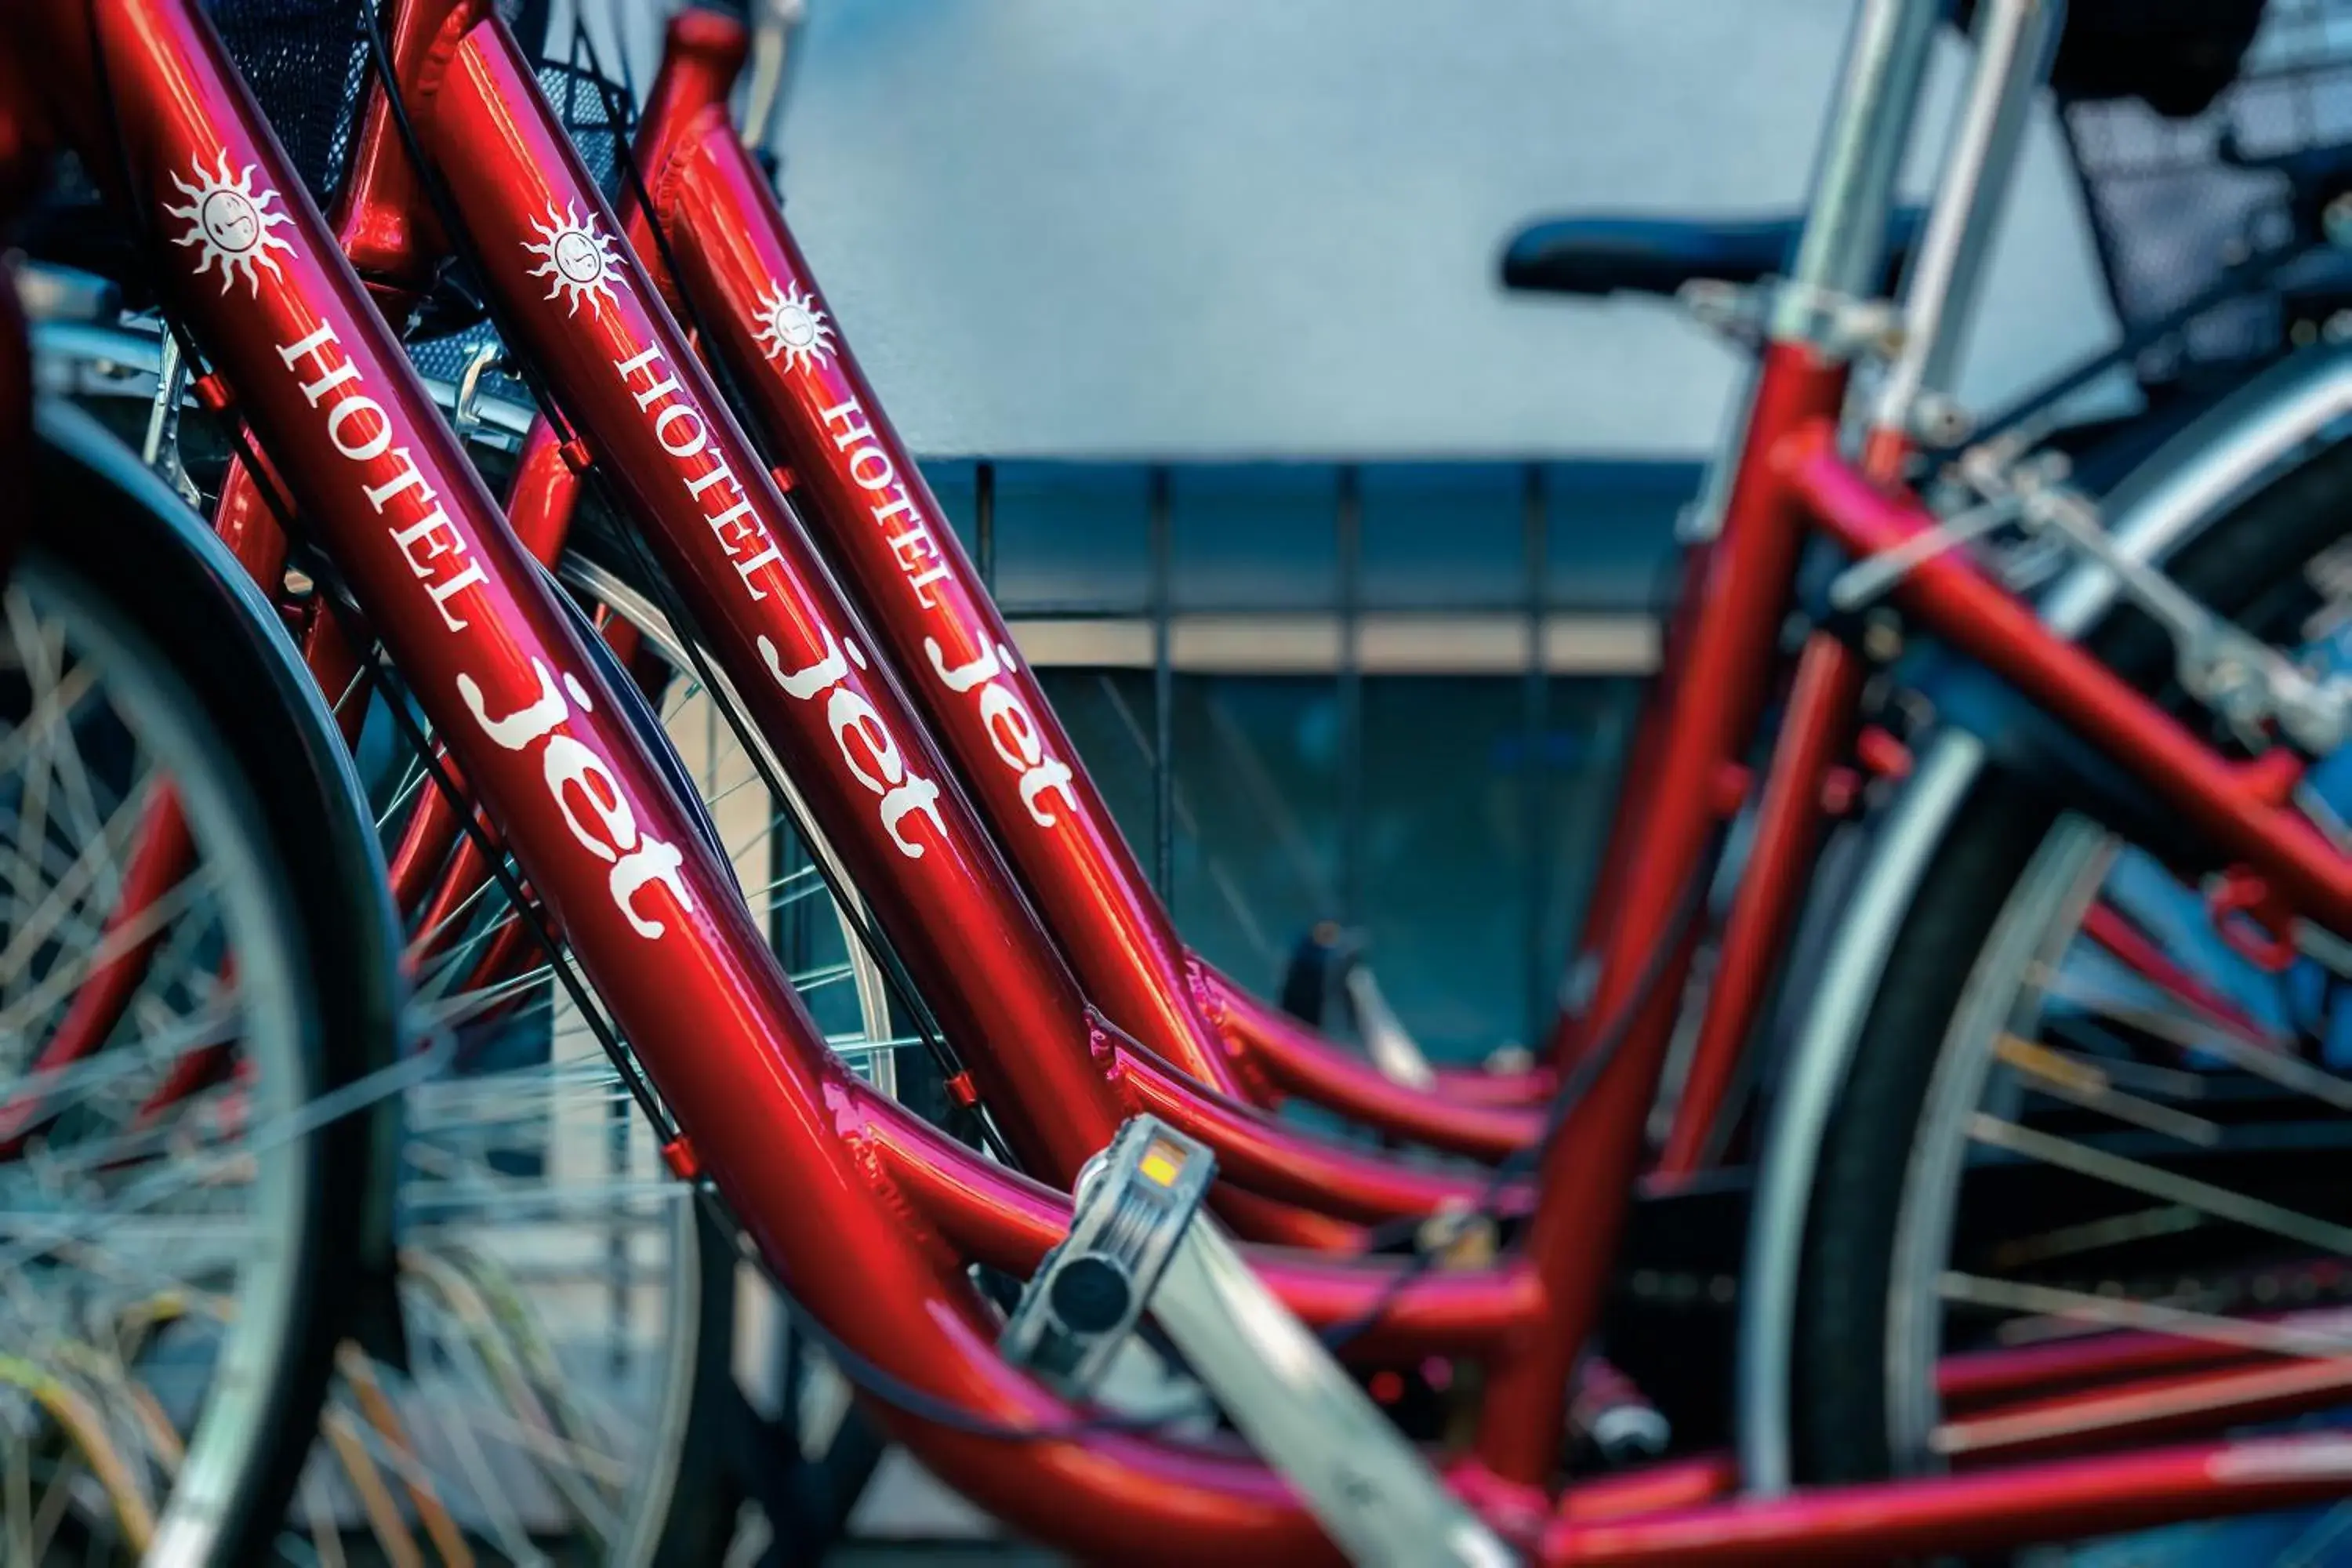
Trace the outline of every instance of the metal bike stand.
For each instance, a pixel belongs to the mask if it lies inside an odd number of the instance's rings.
[[[1415,1447],[1400,1434],[1315,1336],[1262,1285],[1214,1218],[1199,1211],[1215,1171],[1213,1153],[1148,1114],[1130,1119],[1081,1175],[1069,1237],[1042,1264],[1001,1337],[1003,1351],[1075,1398],[1086,1394],[1147,1310],[1255,1451],[1287,1480],[1339,1547],[1357,1563],[1425,1568],[1449,1564],[1504,1567],[1517,1561],[1493,1531],[1454,1496]]]

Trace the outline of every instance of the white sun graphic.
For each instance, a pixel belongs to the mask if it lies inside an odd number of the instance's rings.
[[[278,192],[267,186],[255,189],[256,166],[249,165],[234,174],[225,148],[219,155],[216,172],[206,170],[199,158],[193,163],[195,184],[171,174],[172,184],[191,199],[186,206],[165,205],[165,214],[187,221],[189,229],[173,241],[179,246],[200,247],[201,258],[194,271],[200,277],[218,264],[225,295],[240,270],[257,298],[260,266],[283,278],[272,250],[292,253],[293,246],[272,230],[293,220],[289,213],[271,209],[278,201]]]
[[[528,275],[551,279],[546,300],[570,295],[570,315],[575,315],[583,298],[590,304],[593,313],[601,314],[602,303],[614,300],[613,284],[621,278],[619,258],[613,252],[611,237],[599,232],[593,212],[583,218],[569,203],[560,215],[551,203],[545,222],[532,219],[532,226],[541,237],[540,243],[522,241],[524,249],[542,258],[542,264]]]
[[[828,360],[834,346],[833,331],[814,297],[795,286],[772,288],[760,301],[755,339],[764,345],[765,357],[772,361],[782,356],[788,371]]]

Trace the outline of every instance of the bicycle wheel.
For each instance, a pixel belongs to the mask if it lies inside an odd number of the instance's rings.
[[[344,769],[317,741],[330,733],[290,659],[273,662],[267,613],[192,518],[173,521],[174,501],[125,493],[95,427],[48,409],[30,499],[31,540],[0,597],[0,1560],[247,1564],[263,1558],[299,1467],[373,1223],[362,1200],[382,1123],[365,1106],[390,1091],[397,1014],[388,919]]]
[[[1988,771],[1956,814],[1891,948],[1822,1148],[1805,1226],[1794,1359],[1793,1450],[1802,1479],[1840,1482],[2173,1436],[2352,1406],[2352,1341],[2320,1328],[2314,1309],[2352,1296],[2352,1037],[2343,973],[2306,958],[2277,973],[2223,942],[2178,845],[2142,826],[2122,833],[2065,809],[2032,778]],[[2352,447],[2335,447],[2255,494],[2182,556],[2170,574],[2195,595],[2272,644],[2343,667],[2344,649],[2322,593],[2352,496]],[[2188,716],[2192,707],[2164,682],[2170,647],[2143,616],[2126,611],[2092,640],[2103,657]],[[2321,790],[2348,775],[2342,753],[2311,775]],[[2294,1533],[2299,1523],[2228,1526]]]

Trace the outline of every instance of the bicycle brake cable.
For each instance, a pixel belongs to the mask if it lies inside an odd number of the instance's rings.
[[[1511,1179],[1538,1165],[1568,1120],[1618,1055],[1668,970],[1671,957],[1688,937],[1703,907],[1720,847],[1718,840],[1701,857],[1686,880],[1665,931],[1647,954],[1632,990],[1596,1034],[1552,1095],[1538,1137],[1496,1164],[1476,1199],[1454,1224],[1478,1219],[1499,1221],[1500,1197]],[[1327,1350],[1335,1352],[1377,1325],[1412,1286],[1435,1268],[1443,1247],[1417,1247],[1407,1267],[1394,1276],[1377,1300],[1357,1317],[1329,1327],[1320,1336]],[[1402,1237],[1416,1237],[1426,1221],[1416,1221],[1402,1231]],[[1375,1230],[1375,1248],[1382,1237],[1400,1234],[1393,1226]]]
[[[782,814],[807,845],[820,842],[795,795],[784,787],[734,690],[713,678],[698,619],[685,603],[671,576],[656,563],[640,530],[625,526],[622,531],[648,582],[653,584],[698,679],[726,718]],[[665,268],[672,281],[690,331],[705,345],[715,342],[694,303],[677,284],[678,268],[630,140],[633,118],[620,103],[589,33],[574,17],[572,69],[586,77],[596,90],[618,166],[627,179]],[[812,856],[822,879],[866,952],[876,961],[895,1000],[904,1008],[920,1043],[945,1081],[970,1083],[969,1072],[896,954],[882,940],[863,906],[824,856]],[[1011,1168],[1020,1168],[1009,1144],[982,1106],[967,1107],[988,1151]],[[744,390],[719,354],[702,356],[730,409],[752,406]],[[776,466],[754,427],[744,424],[742,433],[764,464]],[[799,521],[788,498],[785,509]]]
[[[1648,955],[1634,988],[1555,1093],[1538,1140],[1498,1163],[1465,1217],[1496,1218],[1501,1193],[1509,1180],[1533,1164],[1622,1047],[1702,906],[1717,853],[1712,847],[1695,868],[1665,934]],[[629,183],[658,255],[689,324],[705,346],[718,343],[684,287],[677,258],[623,123],[625,120],[592,37],[575,21],[573,38],[574,69],[584,49],[586,69],[604,105],[608,131],[614,135],[615,160]],[[1407,1289],[1434,1266],[1438,1251],[1423,1247],[1363,1314],[1324,1331],[1325,1346],[1335,1352],[1377,1324]],[[731,367],[715,347],[704,358],[730,401],[739,407],[751,406]],[[632,540],[642,554],[645,546],[632,532]],[[1406,1235],[1417,1234],[1421,1222],[1415,1222]]]
[[[573,431],[530,357],[514,347],[520,342],[475,245],[436,167],[426,159],[393,61],[376,0],[358,0],[372,62],[405,152],[452,250],[482,282],[480,291],[488,316],[541,415],[564,442],[573,441]],[[701,645],[698,626],[681,601],[667,574],[653,560],[638,529],[628,524],[611,481],[593,454],[583,477],[590,479],[632,548],[643,571],[660,596],[696,676],[727,721],[768,791],[805,844],[818,842],[757,740],[756,731],[728,688],[715,680]],[[863,909],[823,856],[811,856],[840,913],[871,957],[944,1079],[969,1081],[962,1064]],[[609,121],[613,121],[616,158],[629,169],[640,192],[644,186],[593,55],[593,40],[587,40],[595,80]],[[982,1140],[996,1158],[1018,1169],[1010,1146],[983,1112],[975,1118]]]

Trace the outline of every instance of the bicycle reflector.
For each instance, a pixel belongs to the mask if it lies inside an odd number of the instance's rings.
[[[1148,1115],[1125,1122],[1107,1149],[1087,1163],[1079,1178],[1071,1233],[1044,1259],[1007,1324],[999,1344],[1008,1359],[1033,1369],[1068,1395],[1090,1392],[1148,1306],[1171,1258],[1200,1206],[1215,1173],[1214,1157],[1207,1148]]]

